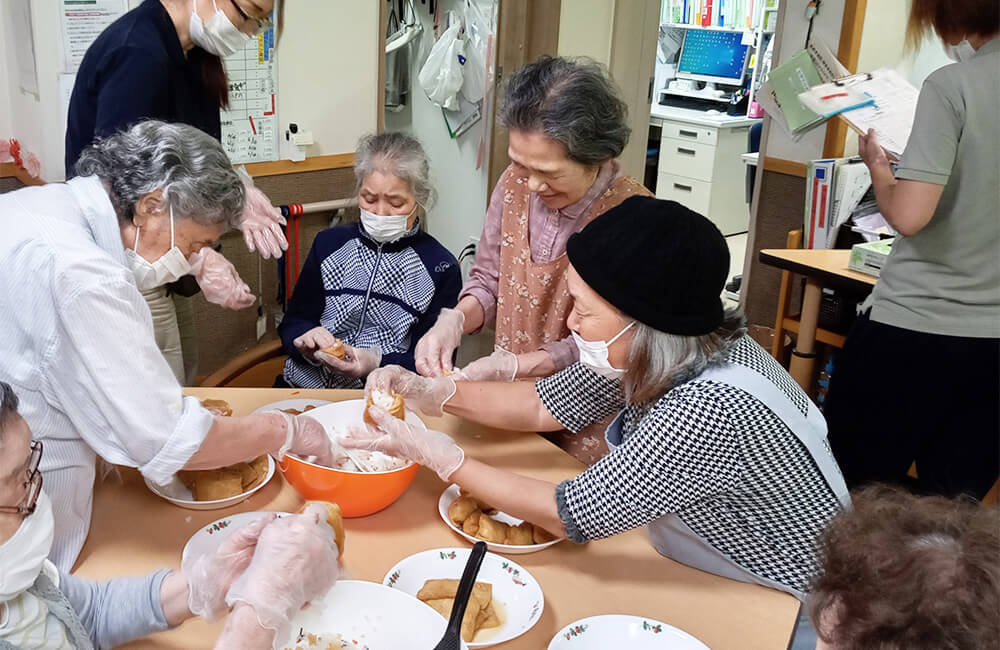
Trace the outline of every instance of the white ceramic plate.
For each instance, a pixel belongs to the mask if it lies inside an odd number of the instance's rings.
[[[503,643],[519,636],[535,625],[541,617],[544,607],[544,596],[538,583],[527,570],[510,560],[491,553],[486,553],[476,581],[492,583],[494,605],[501,620],[501,627],[481,631],[474,642],[469,643],[469,648],[481,648]],[[428,579],[460,579],[471,549],[467,548],[440,548],[421,552],[407,557],[390,569],[383,580],[383,584],[415,597]],[[413,648],[426,647],[411,644],[399,647]]]
[[[581,619],[570,624],[561,630],[549,643],[548,650],[606,650],[610,648],[627,648],[631,650],[709,650],[708,646],[689,634],[665,623],[652,619],[628,615],[601,615]]]
[[[155,494],[175,505],[192,510],[213,510],[228,507],[242,502],[261,489],[269,482],[274,475],[276,464],[271,457],[267,456],[268,467],[264,480],[249,490],[237,495],[223,499],[208,501],[197,501],[193,499],[191,491],[175,476],[170,484],[163,486],[157,485],[144,477],[145,484]]]
[[[377,650],[432,649],[445,633],[447,622],[429,606],[402,591],[371,582],[343,580],[337,582],[324,598],[313,602],[293,618],[289,638],[279,639],[278,648],[294,648],[300,634],[312,633],[320,635],[341,634],[343,648],[354,650]],[[469,647],[462,642],[463,650]]]
[[[265,511],[252,511],[239,513],[217,520],[197,530],[186,543],[182,552],[182,564],[189,555],[198,557],[214,551],[219,545],[235,531],[257,519],[273,513]],[[288,516],[290,513],[278,512],[277,517]]]
[[[448,516],[448,507],[460,496],[460,489],[458,485],[452,484],[442,493],[438,504],[439,514],[443,521],[455,532],[473,544],[478,541],[485,541],[467,534],[453,523]],[[546,543],[527,545],[510,545],[487,542],[488,549],[493,552],[507,555],[514,554],[524,554],[536,552],[549,547],[565,539],[559,538]],[[500,511],[489,515],[498,520],[511,525],[518,525],[524,521]]]
[[[253,413],[255,414],[267,411],[289,409],[293,409],[303,411],[306,406],[313,406],[317,408],[333,403],[329,400],[315,399],[286,399],[264,405],[254,410]]]

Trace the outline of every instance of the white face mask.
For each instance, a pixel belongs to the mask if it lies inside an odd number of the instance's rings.
[[[197,0],[192,0],[192,12],[189,22],[189,33],[195,44],[210,53],[222,57],[227,57],[235,53],[244,47],[251,37],[237,29],[225,14],[218,7],[214,0],[213,5],[215,12],[206,25],[197,13]]]
[[[381,243],[393,242],[403,236],[408,230],[407,223],[413,212],[403,215],[377,215],[361,207],[360,212],[361,222],[366,232],[375,240]]]
[[[51,549],[54,535],[54,520],[50,501],[44,490],[39,494],[34,513],[24,518],[14,535],[0,546],[0,602],[5,602],[13,598],[34,584]]]
[[[609,361],[609,346],[613,343],[635,324],[633,320],[609,341],[586,341],[575,331],[570,332],[579,350],[580,363],[598,374],[611,379],[617,379],[623,375],[625,371],[613,367]]]
[[[134,275],[138,288],[144,292],[176,281],[190,272],[190,264],[174,242],[174,220],[171,206],[170,218],[171,247],[169,251],[154,262],[150,262],[137,253],[140,232],[140,228],[136,225],[136,234],[133,249],[125,249],[125,255],[128,263]]]
[[[971,45],[968,40],[963,39],[960,43],[953,45],[945,43],[944,48],[947,56],[954,61],[959,62],[963,62],[969,60],[976,54],[976,50]]]

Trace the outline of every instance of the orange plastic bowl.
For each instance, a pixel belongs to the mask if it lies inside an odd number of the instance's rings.
[[[419,470],[419,465],[412,463],[395,470],[371,473],[335,469],[311,463],[287,454],[277,465],[283,475],[302,497],[308,500],[318,500],[334,502],[340,505],[344,517],[363,517],[382,510],[397,500],[407,489]],[[305,415],[319,421],[331,436],[363,423],[364,400],[356,399],[331,403],[309,411]],[[423,423],[414,412],[407,410],[406,421],[413,426],[424,427]]]
[[[384,472],[370,473],[333,469],[305,461],[288,454],[277,465],[286,479],[304,499],[334,502],[340,506],[343,516],[350,518],[367,516],[388,507],[404,493],[415,477],[420,466],[413,463],[399,469]]]

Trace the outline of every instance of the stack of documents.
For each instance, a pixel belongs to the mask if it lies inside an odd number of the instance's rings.
[[[870,188],[871,181],[867,166],[857,157],[810,161],[806,181],[806,196],[804,216],[804,248],[815,249],[833,248],[839,227],[848,221]]]

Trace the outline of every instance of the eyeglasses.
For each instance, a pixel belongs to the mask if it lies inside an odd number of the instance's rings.
[[[27,494],[21,505],[13,506],[0,506],[0,513],[9,513],[25,515],[31,515],[35,510],[42,486],[43,480],[39,467],[43,451],[43,445],[41,441],[34,440],[30,446],[30,452],[24,484],[27,489]]]
[[[253,35],[257,35],[273,27],[273,24],[269,14],[266,15],[260,18],[251,18],[235,0],[231,0],[232,4],[245,22],[250,21],[254,22],[254,28]]]

